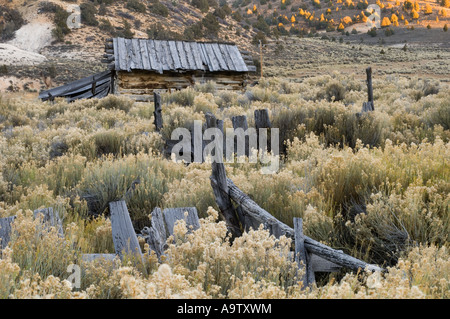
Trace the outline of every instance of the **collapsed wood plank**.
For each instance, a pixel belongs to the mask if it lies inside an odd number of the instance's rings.
[[[0,218],[0,250],[6,248],[11,238],[11,227],[12,223],[16,217],[14,216],[10,216],[12,217]]]
[[[142,254],[138,239],[134,230],[132,223],[125,201],[122,200],[109,203],[111,218],[112,234],[115,250],[121,259],[124,257],[124,254],[130,254],[140,256],[142,256]]]
[[[311,267],[314,273],[319,272],[335,272],[339,271],[342,267],[323,258],[314,254],[310,254],[310,259]],[[342,250],[338,250],[339,252],[343,252]]]
[[[38,209],[33,212],[34,218],[40,220],[39,228],[37,230],[40,234],[42,230],[48,231],[51,227],[55,227],[58,233],[59,237],[63,238],[64,236],[62,221],[57,210],[55,210],[51,207],[48,208]],[[0,218],[0,249],[5,249],[11,239],[12,224],[17,216],[11,216],[4,218]]]
[[[151,227],[145,227],[141,232],[146,241],[149,245],[150,249],[154,251],[159,259],[164,255],[164,252],[167,248],[167,238],[174,234],[174,226],[178,220],[185,220],[188,232],[196,230],[200,227],[200,222],[198,216],[197,209],[193,207],[167,208],[162,211],[159,207],[156,207],[151,214]]]
[[[179,220],[185,220],[189,231],[192,226],[192,230],[197,230],[200,226],[197,210],[195,207],[182,207],[178,208],[172,208],[164,209],[163,214],[165,222],[167,227],[168,235],[170,236],[174,234],[174,229],[175,223]]]
[[[237,187],[231,180],[227,178],[227,190],[230,197],[245,210],[247,214],[257,221],[263,224],[276,237],[284,235],[295,240],[295,234],[293,229],[277,219],[258,205]],[[334,249],[304,235],[304,244],[308,252],[312,253],[338,265],[357,271],[359,269],[367,269],[371,271],[384,271],[384,269],[376,265],[369,264],[365,262]]]
[[[151,214],[151,227],[145,227],[142,231],[151,250],[155,251],[158,258],[163,255],[165,250],[167,247],[166,243],[167,235],[165,223],[162,211],[159,207],[156,207]]]

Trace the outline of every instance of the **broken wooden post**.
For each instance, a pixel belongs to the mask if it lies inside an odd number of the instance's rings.
[[[271,123],[269,117],[268,109],[258,109],[254,111],[255,125],[256,130],[258,130],[260,128],[271,128]]]
[[[15,218],[15,216],[10,216],[12,217],[0,218],[0,250],[5,249],[9,242],[11,238],[11,225]]]
[[[166,228],[163,215],[161,210],[158,206],[151,213],[151,227],[145,227],[141,232],[149,245],[149,248],[154,251],[159,259],[163,255],[165,250],[167,247],[166,242],[167,236],[166,232]]]
[[[319,272],[327,272],[327,273],[331,272],[335,272],[339,271],[342,267],[323,258],[314,254],[310,254],[310,259],[309,261],[311,265],[312,270],[314,273]],[[342,250],[338,250],[338,252],[343,253],[343,251]]]
[[[301,218],[293,218],[294,228],[295,252],[295,260],[299,266],[299,267],[303,267],[305,271],[302,277],[303,287],[304,288],[311,286],[315,282],[315,278],[314,274],[310,260],[310,254],[308,253],[304,244],[303,226]],[[303,266],[300,265],[303,264]]]
[[[249,156],[249,144],[248,127],[247,118],[244,114],[239,116],[234,116],[231,118],[234,131],[235,134],[234,139],[234,147],[233,152],[238,156],[244,156],[242,155]],[[243,149],[239,147],[239,143],[241,143],[244,142]]]
[[[95,75],[93,75],[92,80],[91,91],[92,95],[95,95],[96,93],[96,84]]]
[[[212,174],[210,178],[211,184],[214,194],[216,202],[218,206],[220,212],[226,221],[227,227],[231,234],[233,238],[238,237],[242,235],[242,233],[238,217],[230,198],[228,194],[227,180],[225,168],[223,160],[219,162],[215,161],[212,162]],[[205,114],[206,120],[207,128],[217,127],[217,120],[214,115],[209,112]]]
[[[363,102],[363,105],[361,109],[361,112],[357,113],[357,116],[361,116],[363,113],[373,111],[372,103],[370,102]]]
[[[197,209],[194,207],[168,208],[163,211],[158,207],[156,207],[151,214],[151,227],[146,227],[141,231],[141,235],[149,245],[150,249],[154,251],[160,261],[167,247],[167,238],[171,235],[173,235],[174,226],[177,220],[185,220],[188,231],[195,230],[200,227],[200,222],[198,216]],[[188,215],[184,215],[186,211]]]
[[[372,82],[372,71],[371,67],[369,67],[366,69],[367,81],[368,97],[368,101],[369,105],[365,107],[366,108],[370,108],[370,111],[374,111],[373,91]],[[363,107],[364,108],[364,104]]]
[[[161,98],[160,94],[156,92],[154,92],[154,119],[155,131],[159,133],[162,128],[163,124],[162,117]]]
[[[62,223],[62,221],[57,210],[55,210],[51,207],[47,208],[46,208],[35,210],[34,212],[34,216],[35,218],[39,218],[41,223],[44,227],[48,229],[50,227],[55,227],[57,230],[59,237],[64,237],[64,233]]]
[[[143,255],[142,254],[138,239],[134,229],[132,223],[125,201],[121,200],[121,201],[110,202],[109,205],[111,217],[112,234],[115,250],[122,260],[125,254],[133,254],[139,256]]]
[[[269,117],[268,109],[258,109],[254,111],[255,127],[257,134],[257,146],[259,152],[260,145],[260,129],[270,129],[271,127],[271,123]],[[264,134],[267,142],[270,139],[270,133],[268,132],[269,134],[263,133]],[[271,151],[270,145],[271,144],[266,142],[267,149],[267,153]]]

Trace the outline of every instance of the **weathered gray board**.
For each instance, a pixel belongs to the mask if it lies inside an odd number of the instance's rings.
[[[94,98],[92,97],[100,98],[106,96],[110,91],[112,75],[112,71],[105,71],[71,82],[61,86],[40,92],[39,97],[42,101],[52,100],[56,97],[64,97],[69,102],[79,99],[86,98]]]
[[[151,227],[145,227],[141,232],[152,250],[154,250],[159,259],[163,255],[165,250],[167,247],[166,242],[168,237],[172,235],[175,224],[178,220],[185,220],[189,231],[198,229],[200,226],[197,210],[195,207],[167,208],[161,211],[160,207],[156,207],[151,214]]]
[[[248,127],[247,118],[244,114],[239,116],[233,116],[231,119],[234,131],[236,135],[234,139],[234,147],[233,152],[239,156],[244,155],[248,157],[250,152],[249,147],[249,136],[247,133]],[[239,140],[244,140],[244,144],[238,143]],[[238,148],[243,147],[243,150]]]
[[[164,209],[163,213],[164,219],[166,223],[168,234],[170,236],[174,234],[174,229],[175,223],[179,220],[185,220],[187,225],[188,229],[192,226],[193,230],[199,229],[200,225],[198,215],[195,207],[183,207],[181,208],[174,208]]]
[[[121,201],[110,202],[109,204],[111,217],[112,235],[115,249],[116,253],[122,258],[124,257],[124,254],[129,254],[141,256],[142,254],[138,239],[134,230],[132,223],[125,201],[121,200]]]
[[[163,255],[166,248],[167,248],[166,244],[167,234],[166,228],[162,211],[159,207],[156,207],[151,214],[151,227],[145,227],[141,232],[143,236],[148,244],[151,250],[155,252],[158,258]]]
[[[47,208],[39,209],[34,211],[34,218],[39,218],[43,229],[47,230],[51,227],[56,227],[59,237],[64,237],[62,221],[57,210],[55,210],[51,207]],[[12,224],[17,216],[11,216],[4,218],[0,218],[0,249],[4,249],[8,244],[11,238],[11,234]]]
[[[233,237],[238,237],[242,235],[242,232],[238,217],[238,214],[232,203],[228,192],[226,178],[226,172],[223,163],[219,163],[216,161],[212,161],[211,165],[212,169],[212,174],[210,178],[211,186],[220,212],[226,221],[227,227]],[[207,128],[217,128],[219,122],[213,114],[208,111],[205,115]]]
[[[0,218],[0,249],[4,249],[8,244],[10,240],[11,232],[11,225],[15,218],[15,216],[10,216],[12,217]]]

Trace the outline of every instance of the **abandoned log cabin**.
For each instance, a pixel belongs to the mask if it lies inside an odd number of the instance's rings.
[[[137,101],[146,101],[153,100],[153,91],[172,91],[211,81],[215,83],[218,89],[242,90],[246,87],[250,72],[257,71],[249,51],[240,51],[235,44],[227,43],[219,43],[141,39],[112,38],[107,40],[105,47],[105,53],[102,62],[107,64],[108,70],[40,93],[39,98],[43,100],[51,100],[55,97],[64,97],[69,101],[84,98],[101,97],[111,94],[127,96]]]

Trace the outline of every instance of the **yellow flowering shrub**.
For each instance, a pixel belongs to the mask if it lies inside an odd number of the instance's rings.
[[[377,298],[449,298],[448,252],[450,175],[449,88],[448,83],[386,74],[373,79],[375,111],[358,116],[367,97],[365,80],[334,72],[294,82],[281,77],[267,77],[243,92],[222,92],[211,82],[162,96],[163,128],[160,134],[154,130],[153,103],[136,103],[126,98],[111,96],[104,99],[80,100],[70,104],[59,98],[52,103],[0,98],[0,218],[16,215],[11,242],[0,254],[0,298]],[[389,268],[387,273],[333,274],[318,282],[316,286],[303,290],[300,281],[302,272],[292,260],[291,241],[284,237],[276,239],[263,229],[251,230],[233,241],[228,237],[224,221],[220,219],[210,183],[211,167],[209,163],[182,164],[163,157],[164,140],[178,127],[190,128],[195,120],[204,121],[204,112],[211,112],[224,121],[224,128],[232,127],[231,116],[246,115],[249,127],[254,127],[254,111],[263,108],[268,108],[272,127],[280,129],[280,169],[273,175],[261,175],[261,165],[246,162],[225,164],[227,176],[257,203],[278,219],[291,226],[293,217],[302,217],[305,234],[363,260]],[[133,182],[135,186],[125,199],[136,231],[150,225],[149,215],[156,206],[163,208],[194,206],[199,212],[201,228],[190,231],[182,220],[177,224],[161,262],[143,241],[143,262],[138,265],[129,260],[82,262],[81,253],[114,253],[108,207],[110,201],[123,198]],[[31,211],[43,207],[54,207],[62,212],[65,237],[59,238],[55,229],[41,230]],[[68,280],[67,265],[74,263],[82,268],[81,289],[71,289]]]

